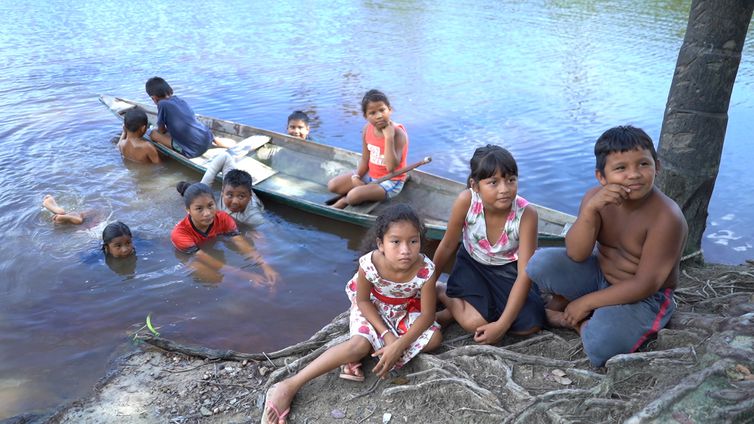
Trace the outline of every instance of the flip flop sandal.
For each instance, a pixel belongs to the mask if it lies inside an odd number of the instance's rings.
[[[276,389],[276,385],[272,385],[267,391],[265,395],[265,406],[262,412],[261,424],[277,424],[280,419],[285,419],[290,412],[290,407],[281,413],[277,407],[270,401],[268,400],[273,391]],[[269,421],[267,418],[267,414],[268,408],[274,412],[276,419],[273,421]]]
[[[343,379],[352,381],[361,382],[365,381],[365,376],[362,374],[356,374],[362,365],[359,361],[345,364],[341,368],[342,372],[340,373],[339,377]]]

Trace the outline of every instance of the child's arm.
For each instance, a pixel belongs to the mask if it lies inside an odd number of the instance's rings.
[[[453,204],[448,222],[446,231],[434,254],[433,261],[438,275],[443,272],[444,268],[456,252],[458,248],[465,220],[465,217],[471,202],[471,194],[468,190],[464,190],[457,198]]]
[[[564,317],[572,326],[576,326],[586,318],[591,311],[605,306],[635,303],[648,297],[660,290],[667,281],[671,273],[678,265],[686,237],[687,227],[685,220],[679,212],[672,211],[661,215],[655,219],[653,225],[648,228],[646,236],[638,262],[638,269],[632,278],[611,284],[608,288],[588,294],[569,303],[564,312]]]
[[[406,143],[406,135],[401,129],[397,129],[391,120],[386,127],[382,131],[385,141],[384,164],[389,172],[393,172],[400,164],[403,150]]]
[[[616,184],[609,184],[602,187],[592,189],[586,193],[582,201],[577,219],[566,235],[566,247],[567,255],[574,261],[581,262],[587,259],[591,254],[594,248],[602,223],[600,212],[604,207],[611,205],[620,205],[628,194],[628,189],[623,186]]]
[[[538,220],[537,214],[533,207],[527,206],[524,211],[519,228],[519,243],[517,268],[518,274],[510,293],[503,312],[498,320],[477,328],[474,338],[476,342],[484,344],[494,344],[503,337],[517,317],[524,305],[531,287],[531,280],[526,273],[526,267],[537,246]]]
[[[146,145],[148,146],[147,157],[148,159],[151,163],[156,164],[160,163],[161,161],[159,154],[157,150],[153,145],[149,144]]]
[[[279,275],[271,266],[267,264],[255,248],[249,244],[247,240],[242,235],[238,235],[231,237],[231,240],[243,255],[248,259],[260,265],[266,278],[268,279],[270,283],[276,283]]]
[[[224,175],[232,169],[236,168],[235,160],[228,152],[223,152],[215,157],[207,166],[206,170],[201,180],[202,183],[211,187],[218,173],[222,171]]]
[[[373,368],[373,372],[380,378],[385,378],[401,356],[435,321],[435,311],[437,306],[436,291],[436,280],[439,273],[436,269],[432,277],[422,286],[421,293],[421,311],[420,315],[410,327],[406,333],[397,338],[392,332],[388,331],[384,336],[385,346],[372,354],[373,357],[380,357],[377,365]]]
[[[356,174],[353,176],[360,180],[365,175],[368,173],[368,165],[370,157],[370,152],[367,146],[366,139],[365,135],[368,127],[366,124],[362,131],[362,154],[357,167]]]

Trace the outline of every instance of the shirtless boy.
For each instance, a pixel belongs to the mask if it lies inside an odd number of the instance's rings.
[[[552,325],[572,328],[580,333],[585,351],[593,366],[599,367],[615,355],[635,351],[651,336],[667,324],[675,308],[672,295],[678,280],[680,259],[688,231],[685,219],[678,205],[654,186],[655,175],[660,166],[652,140],[643,130],[630,126],[611,128],[601,135],[595,146],[596,166],[595,175],[600,185],[588,191],[583,198],[577,219],[566,236],[566,247],[540,250],[534,254],[527,267],[527,273],[543,292],[553,294],[546,311],[548,320]]]
[[[145,111],[140,108],[136,107],[128,110],[125,114],[124,121],[123,132],[117,145],[120,152],[125,158],[136,162],[147,163],[159,163],[160,159],[156,147],[142,138],[146,132],[148,123],[148,119]]]

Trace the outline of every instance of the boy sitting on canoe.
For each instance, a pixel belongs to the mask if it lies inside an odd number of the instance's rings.
[[[585,352],[594,367],[601,367],[613,356],[634,351],[667,324],[675,308],[673,292],[678,281],[680,259],[688,231],[685,219],[678,205],[653,185],[659,164],[653,142],[643,130],[630,126],[614,127],[602,134],[595,144],[596,167],[595,174],[600,185],[588,191],[583,198],[577,219],[566,236],[566,247],[539,250],[530,260],[525,271],[543,292],[554,294],[546,308],[547,319],[553,325],[571,328],[580,333]]]
[[[127,110],[124,116],[123,132],[118,142],[117,147],[124,158],[137,162],[144,163],[160,163],[160,158],[157,150],[153,145],[142,138],[146,132],[148,123],[148,119],[144,110],[138,107]]]
[[[218,146],[228,148],[236,145],[230,139],[216,139],[209,128],[196,119],[194,111],[184,100],[173,94],[173,90],[165,80],[159,77],[152,77],[146,83],[146,92],[158,107],[157,122],[157,129],[150,132],[150,139],[173,150],[188,158],[195,158],[205,153],[213,143]]]

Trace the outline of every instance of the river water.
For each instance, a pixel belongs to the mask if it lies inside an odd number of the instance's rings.
[[[105,372],[109,360],[131,348],[127,334],[149,314],[164,336],[184,342],[248,351],[274,350],[307,337],[348,306],[342,287],[353,271],[363,230],[314,217],[271,203],[258,248],[283,276],[276,292],[254,287],[229,275],[219,284],[204,284],[188,275],[169,243],[168,233],[184,212],[173,185],[199,176],[171,163],[151,167],[124,162],[110,140],[119,133],[119,123],[96,99],[102,93],[148,102],[143,86],[148,77],[160,74],[198,113],[283,131],[287,114],[301,108],[313,116],[312,139],[357,151],[362,124],[359,99],[370,87],[385,90],[394,106],[394,120],[406,124],[411,140],[410,162],[431,154],[428,171],[459,180],[466,178],[468,158],[476,147],[493,142],[509,148],[520,163],[520,193],[532,201],[575,214],[583,191],[594,185],[592,145],[597,136],[611,126],[629,123],[643,127],[657,141],[670,82],[686,25],[690,1],[462,1],[254,2],[232,0],[196,2],[91,1],[0,2],[0,186],[0,276],[0,418],[43,410],[85,395]],[[750,31],[731,104],[726,142],[703,245],[707,260],[734,264],[753,257],[754,197],[750,195],[754,124],[754,38]],[[103,223],[116,219],[126,222],[136,232],[138,257],[135,276],[107,266],[96,250]],[[81,227],[55,227],[39,206],[45,193],[54,194],[65,208],[94,211],[94,217]],[[235,253],[221,245],[217,249],[231,263],[242,263]]]

